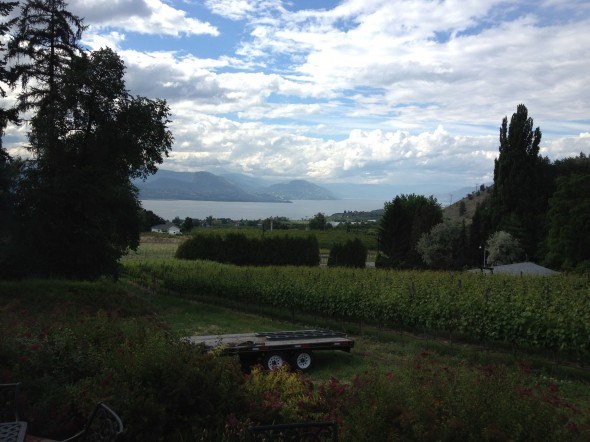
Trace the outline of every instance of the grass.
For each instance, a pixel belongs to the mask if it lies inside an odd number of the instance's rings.
[[[183,238],[172,236],[157,234],[145,234],[141,236],[140,245],[136,251],[131,251],[123,258],[123,262],[127,260],[140,260],[148,258],[174,258],[178,245],[182,242]]]
[[[395,372],[398,367],[422,353],[429,353],[453,362],[464,361],[479,365],[502,364],[514,369],[524,361],[533,368],[534,375],[557,384],[565,397],[590,412],[590,370],[583,367],[558,365],[550,359],[498,349],[447,341],[437,338],[350,324],[319,322],[315,317],[299,317],[296,322],[259,315],[184,299],[167,294],[152,294],[143,291],[143,295],[160,319],[169,325],[173,331],[182,336],[195,335],[273,331],[318,328],[331,328],[345,331],[355,339],[355,346],[350,353],[335,351],[318,351],[315,355],[315,367],[307,376],[313,381],[319,382],[335,378],[345,382],[353,379],[355,375],[372,370]]]

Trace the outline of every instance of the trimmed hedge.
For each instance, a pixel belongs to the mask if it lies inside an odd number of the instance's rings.
[[[328,262],[328,266],[331,267],[339,266],[344,267],[365,268],[366,264],[367,253],[368,251],[366,246],[357,238],[346,242],[343,245],[339,243],[334,244],[330,251]]]
[[[288,236],[255,238],[249,238],[242,234],[231,233],[225,236],[215,235],[199,234],[184,242],[178,247],[175,257],[180,259],[193,260],[210,260],[228,264],[261,266],[274,265],[318,266],[320,260],[318,243],[316,237],[311,235],[305,238]]]

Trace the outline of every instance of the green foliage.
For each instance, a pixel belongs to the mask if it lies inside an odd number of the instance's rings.
[[[4,162],[8,160],[8,155],[3,147],[1,138],[4,134],[4,131],[9,121],[16,121],[16,116],[13,110],[5,109],[0,105],[0,174],[3,172],[1,168]],[[4,21],[0,21],[0,37],[3,37],[7,34],[15,22],[16,18],[9,18],[5,20],[3,19],[10,16],[13,9],[18,6],[18,2],[12,2],[2,1],[0,4],[0,16]],[[0,98],[6,98],[6,92],[2,86],[9,82],[9,69],[7,69],[7,63],[5,59],[0,58]],[[6,44],[4,38],[0,38],[0,53],[4,53],[6,49]],[[0,187],[0,197],[1,199],[4,187]],[[0,186],[3,184],[0,181]]]
[[[464,216],[466,212],[466,205],[464,201],[463,200],[460,202],[459,209],[459,216]]]
[[[377,234],[374,223],[370,226],[366,225],[360,226],[356,225],[348,231],[344,227],[340,227],[323,231],[310,231],[303,228],[291,228],[287,230],[281,229],[273,229],[273,231],[255,226],[226,227],[216,226],[212,228],[204,226],[196,228],[192,231],[194,235],[219,235],[223,237],[229,234],[239,234],[244,235],[249,238],[282,237],[286,235],[299,238],[306,238],[310,236],[315,236],[321,249],[330,249],[334,243],[343,243],[358,237],[369,250],[377,250]]]
[[[53,82],[40,97],[22,96],[24,108],[37,107],[37,112],[32,118],[29,138],[35,158],[14,182],[15,194],[12,209],[15,220],[11,234],[11,247],[1,272],[9,277],[44,276],[94,279],[102,275],[118,276],[118,260],[130,249],[135,249],[139,243],[140,220],[137,190],[131,183],[132,178],[144,178],[155,171],[171,147],[172,136],[167,127],[169,109],[164,101],[131,96],[124,87],[124,62],[110,49],[77,55],[74,38],[81,30],[70,35],[72,48],[61,55],[68,59],[59,58],[60,67],[51,76]],[[31,66],[17,64],[15,68],[24,81],[29,78]],[[59,100],[52,90],[59,88]],[[22,39],[33,38],[24,33]],[[61,2],[53,2],[59,9]]]
[[[446,440],[554,440],[578,440],[584,437],[575,423],[580,414],[572,405],[562,400],[556,390],[555,385],[535,385],[524,375],[495,366],[473,367],[454,361],[442,361],[424,353],[391,373],[370,372],[357,376],[350,385],[332,381],[328,386],[330,392],[337,393],[335,408],[340,425],[342,440],[370,440],[374,441],[407,440],[433,441]]]
[[[172,290],[190,298],[201,299],[226,305],[240,304],[240,308],[273,308],[275,313],[290,317],[299,313],[315,315],[324,318],[366,322],[398,329],[442,332],[481,342],[500,342],[519,348],[554,352],[566,358],[590,360],[590,303],[586,294],[590,287],[587,278],[558,276],[549,278],[496,275],[492,277],[469,273],[458,275],[444,273],[409,271],[377,271],[337,268],[332,269],[283,267],[237,267],[206,261],[151,261],[126,263],[126,273],[140,283],[150,287],[156,279],[160,287]]]
[[[417,250],[425,264],[434,269],[455,269],[460,268],[465,264],[464,257],[467,239],[464,225],[453,221],[446,221],[434,226],[430,231],[422,235],[416,246]]]
[[[33,314],[23,309],[11,318],[4,314],[0,326],[3,338],[0,344],[0,378],[22,381],[26,395],[23,413],[29,423],[29,432],[55,438],[70,436],[82,428],[85,420],[97,402],[105,400],[122,416],[126,430],[123,440],[167,440],[172,434],[175,438],[198,439],[203,432],[222,433],[227,415],[243,409],[245,402],[240,390],[243,380],[237,361],[231,358],[216,358],[182,342],[160,324],[148,318],[123,318],[115,310],[92,313],[67,304],[52,313],[46,310],[45,316]]]
[[[523,251],[518,240],[508,233],[504,231],[498,231],[491,235],[486,243],[487,258],[486,263],[493,266],[498,265],[509,264],[520,261],[523,256]]]
[[[29,432],[59,438],[70,436],[80,429],[96,402],[104,399],[121,415],[126,430],[122,440],[246,440],[248,425],[331,420],[338,422],[340,440],[423,440],[519,440],[582,441],[590,436],[590,421],[586,413],[570,402],[551,379],[531,376],[529,366],[523,362],[518,371],[509,367],[472,365],[455,359],[437,357],[427,353],[406,357],[393,367],[384,367],[378,354],[371,355],[380,365],[352,378],[311,383],[303,374],[282,368],[267,372],[255,368],[246,377],[240,372],[235,358],[203,354],[201,349],[184,343],[151,315],[148,303],[127,293],[121,285],[105,280],[93,282],[39,281],[0,284],[0,381],[23,381],[23,416],[29,423]],[[364,272],[336,269],[324,273],[379,274],[387,272]],[[231,278],[231,273],[225,271],[225,278]],[[206,268],[192,269],[205,273]],[[505,279],[500,285],[506,290]]]
[[[310,235],[306,237],[277,236],[257,238],[249,238],[242,234],[230,233],[223,237],[219,235],[198,234],[180,244],[175,255],[178,259],[202,260],[211,260],[223,263],[229,263],[239,265],[282,265],[315,266],[319,265],[319,250],[317,239]]]
[[[474,249],[480,246],[489,235],[498,230],[504,230],[519,240],[522,247],[531,259],[540,259],[539,246],[545,236],[545,215],[547,211],[547,202],[552,190],[553,183],[551,166],[548,159],[539,156],[539,147],[542,135],[540,128],[533,129],[533,119],[529,117],[527,107],[520,103],[511,118],[509,126],[507,116],[503,120],[500,129],[500,138],[499,155],[494,164],[494,185],[489,205],[483,206],[473,220],[474,238],[471,243]]]
[[[379,231],[380,237],[380,250],[388,256],[391,263],[394,267],[406,268],[419,267],[421,262],[420,256],[416,250],[416,245],[423,234],[427,232],[434,226],[442,221],[442,209],[435,198],[412,194],[398,196],[391,202],[386,202],[384,214],[381,219]]]
[[[181,229],[183,233],[186,233],[191,231],[194,225],[193,223],[193,219],[189,217],[186,217],[181,226]]]
[[[573,174],[557,178],[557,188],[549,202],[547,249],[546,263],[550,266],[567,270],[574,270],[578,264],[581,271],[588,266],[580,263],[590,260],[590,237],[586,232],[590,223],[590,174],[582,175]]]
[[[146,210],[142,208],[139,212],[140,228],[141,232],[150,232],[152,226],[160,224],[164,224],[166,221],[162,218],[150,210]]]
[[[563,399],[557,386],[551,382],[538,382],[526,373],[526,365],[521,371],[509,370],[501,366],[473,366],[454,360],[441,359],[424,352],[388,372],[376,369],[355,376],[351,382],[332,379],[315,387],[298,373],[291,373],[283,368],[267,372],[255,369],[244,385],[250,403],[247,421],[234,426],[232,434],[240,434],[239,429],[249,423],[268,424],[333,420],[338,424],[340,441],[366,441],[414,440],[418,441],[463,440],[469,441],[496,440],[528,441],[537,440],[560,441],[582,441],[589,433],[588,421],[577,407]]]
[[[244,385],[244,390],[249,403],[249,411],[248,416],[253,422],[266,424],[271,422],[272,424],[308,421],[318,421],[325,417],[325,412],[322,408],[320,395],[311,382],[307,380],[299,373],[292,372],[287,366],[278,367],[270,372],[263,371],[260,366],[253,368]]]
[[[318,213],[312,217],[309,222],[309,229],[312,230],[326,230],[327,222],[326,215],[322,213]]]
[[[330,267],[348,267],[365,268],[366,266],[367,253],[368,251],[366,247],[357,237],[356,239],[350,240],[343,244],[337,243],[332,246],[329,256],[327,265]]]
[[[63,76],[75,57],[82,51],[79,41],[85,28],[82,19],[67,11],[64,0],[26,0],[21,6],[21,10],[15,25],[15,30],[8,44],[7,58],[11,61],[10,80],[14,84],[20,81],[23,91],[19,94],[19,111],[37,110],[47,122],[49,143],[51,146],[56,140],[58,135],[57,131],[61,124],[61,115],[54,106],[63,99]]]

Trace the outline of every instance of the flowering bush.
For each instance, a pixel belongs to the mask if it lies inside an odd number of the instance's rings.
[[[124,436],[127,440],[161,440],[198,437],[206,432],[222,433],[228,415],[246,407],[240,388],[243,381],[238,362],[232,358],[216,358],[182,342],[153,320],[145,319],[124,319],[113,313],[99,312],[93,315],[81,315],[77,321],[49,326],[24,313],[12,326],[2,321],[2,340],[0,344],[0,381],[20,380],[23,384],[24,400],[21,405],[31,433],[57,438],[69,436],[81,429],[86,419],[98,401],[107,401],[123,419],[126,430]]]
[[[283,368],[269,372],[254,370],[243,386],[249,401],[249,412],[245,415],[248,423],[267,424],[324,420],[335,421],[339,427],[341,441],[367,441],[413,440],[426,441],[453,440],[491,441],[586,440],[590,434],[588,419],[574,406],[561,398],[556,384],[538,385],[530,375],[500,366],[471,366],[462,362],[443,360],[424,353],[388,373],[374,371],[363,373],[346,383],[333,379],[315,387],[298,373],[293,373]]]
[[[293,372],[285,365],[268,372],[264,371],[259,365],[253,368],[244,385],[244,391],[249,403],[249,411],[247,416],[251,421],[262,424],[322,420],[325,415],[320,396],[314,387],[313,383],[306,379],[298,372]]]
[[[585,422],[585,433],[576,422],[583,418],[575,407],[560,398],[555,385],[542,386],[534,383],[532,378],[522,373],[507,370],[504,366],[470,366],[465,363],[455,361],[453,365],[425,353],[404,365],[389,373],[370,372],[357,376],[350,385],[345,387],[346,393],[335,408],[340,420],[342,440],[419,440],[424,441],[447,440],[582,440],[590,434],[587,418]]]

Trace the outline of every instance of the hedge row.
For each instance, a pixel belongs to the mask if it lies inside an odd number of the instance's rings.
[[[338,243],[334,244],[331,249],[328,260],[328,267],[334,267],[338,266],[343,267],[347,267],[364,268],[366,265],[367,251],[368,253],[367,247],[357,238],[356,238],[343,243],[345,244]]]
[[[223,237],[219,235],[198,234],[180,245],[176,253],[176,258],[191,260],[210,260],[222,263],[241,265],[252,265],[256,266],[275,265],[318,266],[320,259],[318,242],[315,236],[301,237],[282,236],[278,237],[249,238],[242,234],[229,234]]]

